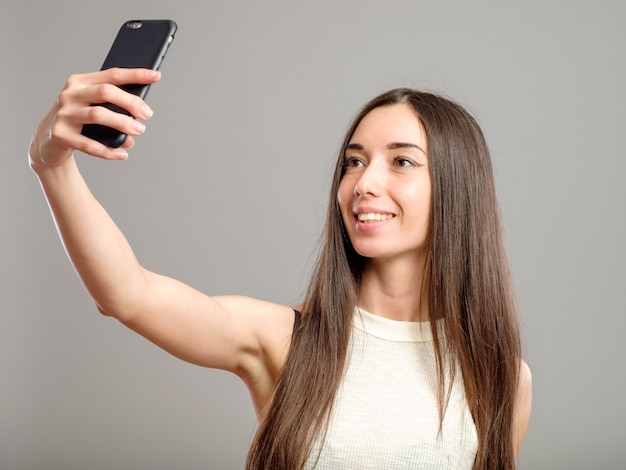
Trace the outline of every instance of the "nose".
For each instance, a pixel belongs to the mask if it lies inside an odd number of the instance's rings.
[[[378,163],[371,162],[362,172],[357,181],[355,188],[355,194],[358,196],[379,196],[384,186],[384,173]]]

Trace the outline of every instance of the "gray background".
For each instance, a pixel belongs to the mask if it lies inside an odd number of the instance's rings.
[[[163,67],[164,77],[147,98],[157,113],[126,163],[107,163],[81,157],[80,165],[93,190],[125,232],[146,267],[178,278],[208,293],[239,293],[290,304],[301,299],[322,226],[331,169],[344,129],[360,105],[383,90],[403,85],[440,91],[464,104],[478,117],[492,150],[507,239],[521,309],[528,361],[534,373],[534,411],[520,462],[523,469],[614,469],[625,467],[626,417],[624,371],[625,284],[624,163],[626,12],[622,2],[544,1],[507,2],[433,1],[204,2],[142,1],[16,1],[2,3],[1,141],[3,146],[0,191],[0,467],[4,469],[241,469],[256,422],[245,388],[235,376],[182,363],[96,311],[64,255],[35,177],[27,167],[26,151],[32,131],[70,74],[98,69],[120,24],[131,18],[174,18],[181,28]]]

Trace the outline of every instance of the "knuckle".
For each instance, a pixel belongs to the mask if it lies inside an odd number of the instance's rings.
[[[113,67],[115,68],[111,68],[107,70],[110,80],[113,82],[118,82],[122,80],[124,71],[122,68]]]
[[[61,123],[72,120],[72,116],[70,112],[64,107],[60,107],[57,111],[55,117],[54,115],[53,125],[61,125]]]
[[[77,74],[73,74],[68,77],[64,89],[65,90],[77,87],[81,82],[81,75]]]
[[[87,110],[87,119],[91,122],[96,122],[103,118],[104,110],[101,106],[90,106]]]
[[[71,100],[71,94],[67,88],[66,87],[59,95],[57,99],[57,106],[60,108],[64,108]]]
[[[75,89],[66,89],[61,91],[58,96],[55,104],[58,109],[69,108],[73,107],[80,98],[80,92]]]
[[[50,136],[52,140],[60,140],[63,134],[63,125],[57,121],[55,122],[54,122],[50,128]]]
[[[107,83],[96,85],[95,96],[99,101],[104,102],[109,101],[113,92],[113,86]]]

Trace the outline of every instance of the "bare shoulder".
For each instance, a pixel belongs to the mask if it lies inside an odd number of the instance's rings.
[[[527,363],[520,359],[520,364],[518,390],[516,400],[515,420],[514,429],[515,449],[517,455],[520,451],[530,419],[532,404],[532,373]]]

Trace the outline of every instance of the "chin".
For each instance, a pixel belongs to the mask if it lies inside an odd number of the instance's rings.
[[[423,260],[427,250],[423,247],[398,250],[397,247],[384,246],[375,246],[371,244],[358,244],[353,246],[354,250],[362,257],[368,260],[388,261],[405,259],[407,260],[411,259],[417,261]]]
[[[385,258],[392,256],[392,253],[389,253],[389,251],[381,247],[378,247],[358,245],[357,246],[353,245],[353,247],[357,254],[358,254],[364,258],[370,259]]]

